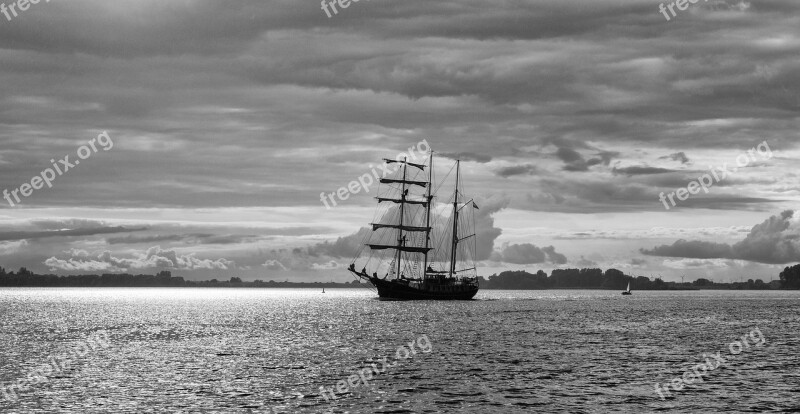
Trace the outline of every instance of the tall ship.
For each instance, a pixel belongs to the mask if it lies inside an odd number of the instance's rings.
[[[477,294],[479,287],[475,257],[477,246],[474,216],[478,206],[464,195],[459,160],[454,163],[435,188],[434,158],[432,150],[422,163],[412,162],[407,159],[384,159],[385,164],[395,166],[394,172],[379,179],[380,184],[376,198],[378,207],[369,228],[362,229],[364,240],[360,250],[347,269],[357,277],[372,284],[382,300],[470,300]],[[453,182],[447,199],[441,200],[437,193],[448,180]]]

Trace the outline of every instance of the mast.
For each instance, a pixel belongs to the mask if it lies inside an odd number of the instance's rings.
[[[403,175],[401,191],[400,204],[400,212],[398,232],[398,245],[396,261],[397,263],[397,269],[395,279],[400,278],[400,273],[403,242],[403,230],[404,208],[406,196],[405,192],[406,192],[406,182],[407,165],[404,163],[408,160],[404,157],[403,170]]]
[[[427,192],[426,201],[427,201],[426,208],[426,221],[425,226],[427,229],[425,236],[425,248],[427,249],[429,247],[430,231],[430,216],[431,192],[432,183],[433,165],[433,152],[431,149],[430,153],[429,166],[429,175]],[[428,251],[426,250],[424,254],[424,264],[422,274],[422,278],[423,280],[427,278],[428,259]]]
[[[456,260],[456,252],[458,240],[457,230],[458,228],[458,190],[460,167],[460,160],[457,160],[456,171],[456,180],[454,196],[453,209],[453,227],[451,247],[450,277],[454,277],[453,276],[455,272]]]
[[[425,165],[408,162],[405,157],[402,161],[387,159],[383,159],[387,164],[398,163],[403,164],[403,174],[402,179],[396,178],[380,178],[379,182],[383,184],[401,184],[400,188],[401,192],[400,198],[384,197],[377,196],[378,203],[385,202],[389,202],[399,204],[400,210],[399,223],[386,224],[382,223],[372,223],[372,230],[375,231],[386,228],[391,229],[397,229],[397,240],[396,244],[382,244],[366,243],[365,245],[374,250],[394,249],[397,251],[393,259],[398,263],[390,265],[391,271],[397,271],[396,276],[399,277],[402,266],[401,265],[402,253],[426,254],[432,249],[428,244],[424,247],[414,245],[410,246],[406,244],[406,237],[404,233],[413,232],[424,232],[428,235],[431,230],[429,226],[424,227],[416,225],[412,222],[407,225],[405,222],[404,208],[406,204],[419,205],[428,205],[427,201],[421,200],[407,199],[407,193],[410,187],[415,185],[425,188],[431,184],[427,181],[422,181],[408,180],[407,169],[409,165],[424,171]]]

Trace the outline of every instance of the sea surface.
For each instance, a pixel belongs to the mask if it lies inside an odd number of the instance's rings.
[[[551,290],[541,291],[481,291],[473,302],[380,302],[369,289],[315,289],[65,288],[0,288],[0,385],[6,388],[20,379],[32,378],[12,402],[0,394],[0,412],[146,413],[165,412],[220,413],[507,413],[781,412],[800,411],[800,292],[748,291],[635,292],[626,298],[616,291]],[[653,385],[666,383],[717,354],[726,361],[694,383],[661,399]],[[320,387],[336,388],[337,384],[385,357],[396,365],[328,401],[320,395]],[[60,356],[70,360],[69,367],[35,377],[28,374]],[[107,332],[107,347],[89,347],[87,340]],[[741,341],[746,334],[749,350]]]

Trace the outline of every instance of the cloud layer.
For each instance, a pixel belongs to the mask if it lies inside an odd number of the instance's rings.
[[[537,266],[628,265],[657,272],[686,263],[660,262],[658,256],[727,262],[707,262],[710,268],[740,261],[767,265],[797,260],[794,227],[786,217],[747,236],[726,230],[789,208],[800,199],[797,183],[800,71],[799,3],[794,0],[719,0],[700,2],[667,23],[650,0],[425,1],[417,0],[359,2],[329,19],[316,2],[239,0],[235,2],[196,0],[182,2],[75,0],[41,3],[0,26],[0,190],[14,191],[60,159],[106,130],[115,144],[12,207],[0,199],[0,260],[5,266],[69,272],[170,268],[200,279],[221,272],[268,280],[270,274],[312,280],[347,276],[340,268],[358,248],[360,229],[372,218],[375,192],[358,193],[328,211],[320,203],[320,193],[332,193],[423,138],[438,152],[436,174],[448,175],[451,161],[459,158],[468,192],[480,198],[476,219],[478,261]],[[724,165],[764,140],[777,156],[752,165],[667,213],[657,195],[684,187],[710,166]],[[714,220],[714,226],[696,221],[697,216]],[[711,226],[717,238],[703,237]]]

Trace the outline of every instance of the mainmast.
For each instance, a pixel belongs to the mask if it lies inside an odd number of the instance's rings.
[[[454,196],[453,209],[453,225],[451,249],[451,257],[450,270],[449,274],[451,278],[455,274],[456,258],[456,252],[458,241],[457,228],[458,230],[458,191],[460,167],[460,160],[457,160],[456,171],[456,179]]]
[[[428,249],[430,240],[430,234],[431,230],[430,225],[430,211],[432,198],[431,193],[431,188],[433,185],[432,181],[433,167],[433,152],[431,149],[430,153],[429,164],[429,174],[427,191],[426,200],[426,221],[425,225],[426,229],[425,240],[425,248]],[[424,254],[424,264],[422,274],[422,279],[427,279],[428,257],[428,251],[426,250]]]
[[[401,263],[403,242],[403,229],[404,209],[406,197],[406,182],[407,167],[406,162],[407,160],[404,156],[403,161],[403,173],[400,202],[400,211],[398,231],[398,246],[396,259],[397,271],[396,269],[395,279],[399,278],[400,276]]]

